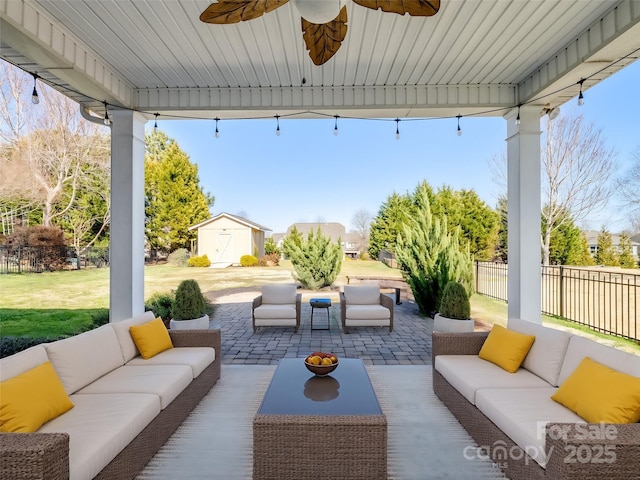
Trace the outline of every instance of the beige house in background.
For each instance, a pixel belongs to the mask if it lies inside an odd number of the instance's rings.
[[[196,250],[197,255],[206,255],[213,264],[238,264],[242,255],[263,256],[265,251],[265,234],[269,229],[245,218],[227,213],[221,213],[188,229],[197,231]]]

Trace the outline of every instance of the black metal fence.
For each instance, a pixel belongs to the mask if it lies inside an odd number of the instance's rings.
[[[47,271],[80,269],[85,268],[97,268],[109,266],[109,247],[92,247],[85,250],[78,256],[75,249],[66,246],[54,247],[30,246],[18,246],[14,247],[0,246],[0,274],[21,273],[39,273]]]
[[[542,313],[560,317],[589,327],[600,332],[640,341],[640,274],[628,273],[621,271],[604,271],[599,268],[587,268],[560,266],[542,266]],[[476,262],[475,268],[476,292],[500,300],[507,301],[507,264],[488,262]]]

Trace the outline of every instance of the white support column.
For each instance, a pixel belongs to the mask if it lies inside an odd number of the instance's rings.
[[[144,312],[144,154],[145,150],[144,139],[144,127],[146,120],[141,114],[126,110],[114,110],[109,113],[113,123],[111,129],[111,218],[110,241],[110,322],[116,322]]]
[[[541,324],[541,213],[540,108],[523,106],[520,110],[520,124],[516,126],[515,121],[518,111],[515,109],[505,116],[507,123],[508,189],[508,318],[519,318]]]

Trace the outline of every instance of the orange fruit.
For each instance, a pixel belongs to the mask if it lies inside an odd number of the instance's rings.
[[[332,365],[333,363],[331,359],[327,357],[326,357],[322,359],[321,364],[322,365]]]
[[[314,365],[320,365],[322,361],[321,357],[317,355],[315,355],[310,358],[310,363]]]

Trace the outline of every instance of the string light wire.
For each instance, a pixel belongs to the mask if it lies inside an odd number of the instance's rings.
[[[149,111],[109,104],[107,101],[102,101],[49,79],[46,80],[14,62],[5,59],[6,62],[23,71],[30,74],[34,77],[34,94],[31,100],[36,103],[33,97],[37,97],[37,91],[35,87],[35,82],[38,78],[45,83],[52,87],[56,87],[60,92],[67,92],[82,96],[92,101],[103,103],[105,110],[104,122],[108,127],[111,123],[108,113],[108,107],[118,109],[138,112],[143,114],[152,115]],[[275,116],[277,123],[276,135],[280,136],[279,118],[293,117],[312,114],[322,117],[333,116],[337,122],[337,118],[356,120],[379,121],[396,121],[396,135],[399,136],[398,123],[400,119],[371,118],[352,116],[345,116],[331,115],[319,112],[305,111]],[[465,115],[469,117],[481,117],[508,111],[516,107],[520,108],[523,105],[531,104],[574,87],[575,83],[531,99],[524,103],[508,107],[499,107]],[[640,52],[640,48],[637,48],[600,69],[589,76],[581,79],[576,83],[580,86],[578,98],[578,105],[583,105],[584,101],[583,88],[586,81],[599,75],[604,71],[624,60],[635,55]],[[462,114],[454,117],[440,117],[401,119],[405,121],[421,121],[440,120],[450,118],[458,118],[458,135],[463,134],[459,125]],[[189,120],[204,120],[208,118],[188,115],[171,114],[165,116],[169,118]],[[262,116],[232,118],[236,120],[260,120],[274,117]],[[334,126],[334,135],[336,129]]]

